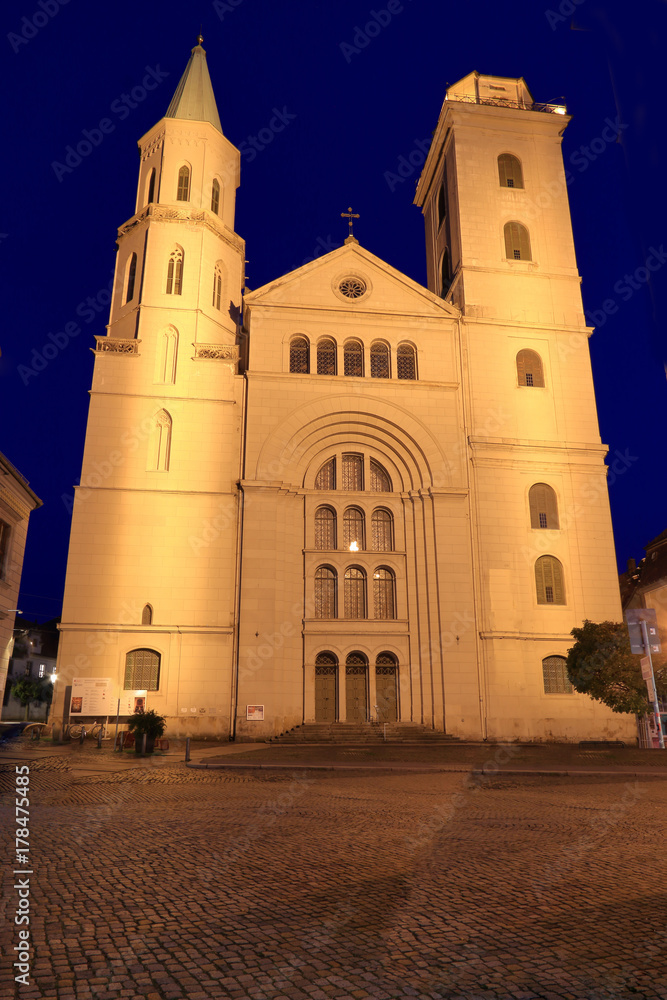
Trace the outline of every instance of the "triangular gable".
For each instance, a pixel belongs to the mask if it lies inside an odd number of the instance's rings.
[[[392,313],[457,319],[460,314],[458,309],[356,243],[350,242],[247,294],[244,298],[246,306],[312,307],[348,311],[352,308],[356,311],[372,313]],[[347,278],[357,278],[366,285],[366,290],[356,298],[347,297],[341,290],[341,283]]]

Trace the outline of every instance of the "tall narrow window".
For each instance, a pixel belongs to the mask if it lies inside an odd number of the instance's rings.
[[[384,567],[380,567],[375,569],[373,576],[374,610],[374,617],[377,619],[390,620],[395,618],[394,575],[390,569]]]
[[[451,272],[450,257],[448,248],[445,248],[441,260],[441,286],[440,293],[441,297],[445,298],[451,285]]]
[[[290,365],[289,369],[291,373],[298,373],[305,374],[309,373],[309,354],[310,352],[308,340],[304,338],[294,338],[290,344]]]
[[[215,264],[213,280],[213,291],[212,304],[215,309],[220,310],[221,308],[222,290],[222,265],[220,261]]]
[[[542,660],[543,680],[545,694],[570,694],[574,693],[574,689],[567,672],[567,661],[565,657],[555,655],[547,657]]]
[[[212,183],[211,196],[211,211],[216,214],[219,214],[220,196],[220,185],[218,180],[214,179]]]
[[[527,229],[521,224],[517,222],[509,222],[504,227],[505,251],[506,259],[515,260],[523,260],[528,261],[532,260],[529,234]]]
[[[152,466],[155,471],[169,471],[171,443],[172,427],[172,420],[169,414],[166,410],[161,410],[156,416],[154,429],[153,452],[153,459]]]
[[[159,383],[174,384],[176,376],[176,371],[178,348],[178,331],[173,327],[169,327],[159,335],[156,363],[155,381]]]
[[[360,342],[356,341],[352,341],[345,344],[344,349],[344,372],[345,376],[362,377],[364,373],[363,356],[363,348]]]
[[[336,514],[330,507],[319,507],[316,512],[315,519],[315,548],[321,550],[331,550],[336,548]]]
[[[10,525],[4,521],[0,519],[0,579],[3,579],[6,575],[5,570],[9,547],[10,529]]]
[[[178,177],[177,200],[185,202],[189,201],[190,195],[190,171],[188,167],[184,165],[179,170]]]
[[[559,524],[556,494],[550,485],[541,483],[531,486],[529,493],[529,503],[531,523],[531,528],[550,529],[559,529]]]
[[[342,489],[352,491],[361,491],[364,489],[363,478],[363,459],[362,455],[347,454],[342,455]]]
[[[445,184],[444,180],[438,192],[438,230],[441,226],[446,216],[446,197]]]
[[[518,382],[519,386],[538,387],[545,387],[542,361],[538,353],[532,350],[525,349],[518,352],[516,359]]]
[[[371,345],[370,354],[371,377],[376,378],[382,378],[386,379],[390,378],[390,360],[389,349],[387,345],[380,342],[376,342]]]
[[[126,303],[130,302],[134,296],[137,262],[137,254],[133,252],[129,260],[125,302]]]
[[[169,258],[166,287],[166,294],[182,295],[183,270],[183,264],[184,256],[182,248],[176,247],[170,254]]]
[[[370,489],[373,492],[391,492],[392,488],[390,479],[387,473],[379,463],[371,459],[370,464],[370,480],[371,478]]]
[[[153,204],[155,197],[155,192],[156,172],[154,167],[151,171],[148,186],[147,204]]]
[[[336,575],[333,569],[329,567],[320,567],[316,570],[315,579],[315,618],[320,619],[334,619],[336,616]]]
[[[350,567],[345,571],[344,589],[345,617],[351,619],[366,619],[366,573],[359,567]]]
[[[371,532],[371,546],[374,551],[389,551],[393,550],[393,545],[392,516],[389,511],[382,509],[377,509],[372,513]]]
[[[317,345],[317,375],[336,375],[336,342],[329,337],[319,341]]]
[[[125,663],[124,690],[138,690],[157,691],[159,687],[160,663],[160,655],[156,651],[148,649],[136,649],[127,653]]]
[[[151,605],[147,604],[143,608],[142,614],[142,618],[141,625],[151,625],[153,617],[153,611]]]
[[[345,510],[343,517],[343,548],[349,551],[360,551],[365,549],[364,513],[357,508],[350,507]]]
[[[319,470],[315,480],[315,490],[334,490],[336,487],[336,474],[335,457],[325,463]]]
[[[400,344],[397,350],[397,376],[399,379],[416,380],[416,366],[415,351],[413,346],[409,344]]]
[[[524,188],[521,163],[518,158],[510,154],[501,154],[498,158],[498,165],[500,185],[504,187],[517,188]]]
[[[537,604],[549,604],[564,605],[565,601],[563,577],[563,569],[559,560],[552,556],[542,556],[535,562],[535,574],[537,597]]]

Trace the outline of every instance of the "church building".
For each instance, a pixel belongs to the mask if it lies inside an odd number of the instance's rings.
[[[564,666],[573,626],[621,616],[602,442],[599,430],[561,149],[566,108],[535,103],[524,81],[472,73],[448,89],[415,197],[426,221],[427,289],[359,245],[357,239],[251,292],[244,287],[245,241],[233,230],[241,154],[223,134],[200,37],[166,114],[142,139],[135,212],[121,227],[108,332],[98,337],[82,474],[74,505],[59,658],[56,713],[66,720],[81,682],[107,684],[110,704],[126,717],[138,699],[168,718],[168,734],[258,740],[304,723],[412,723],[467,739],[568,740],[633,737],[634,722],[573,691]]]

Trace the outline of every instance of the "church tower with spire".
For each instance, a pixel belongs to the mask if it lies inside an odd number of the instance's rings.
[[[59,699],[75,677],[110,678],[128,703],[120,711],[133,711],[133,692],[147,692],[151,707],[164,714],[196,715],[202,705],[224,731],[228,731],[236,564],[236,482],[238,478],[243,380],[238,376],[244,244],[234,230],[235,200],[241,155],[223,133],[200,36],[164,117],[139,140],[140,162],[135,213],[119,228],[111,316],[105,335],[96,337],[95,363],[81,482],[75,494],[61,639]]]

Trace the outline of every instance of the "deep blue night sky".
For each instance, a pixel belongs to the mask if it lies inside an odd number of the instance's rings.
[[[602,438],[626,463],[609,487],[619,563],[642,556],[644,544],[667,527],[666,503],[664,334],[667,304],[667,257],[648,283],[632,276],[667,240],[664,54],[667,41],[667,3],[653,0],[621,5],[586,0],[554,2],[477,3],[393,0],[389,18],[386,1],[337,0],[328,3],[231,0],[186,5],[168,0],[120,0],[104,5],[78,0],[11,0],[3,5],[5,178],[0,235],[5,320],[0,331],[0,449],[21,470],[45,504],[31,519],[20,606],[27,617],[46,619],[60,612],[70,522],[69,498],[80,473],[95,335],[105,332],[116,229],[134,212],[138,159],[135,141],[164,114],[201,27],[224,132],[244,153],[235,230],[247,240],[248,284],[253,289],[343,242],[347,227],[339,215],[350,205],[362,215],[354,230],[364,247],[420,282],[426,282],[422,215],[412,204],[417,173],[397,185],[390,177],[435,127],[445,88],[471,71],[524,77],[537,101],[565,100],[573,119],[564,136],[564,156],[572,177],[569,193],[585,307],[596,330],[591,345]],[[55,165],[106,117],[114,125],[89,154],[67,171]],[[599,142],[608,120],[620,123],[619,141]],[[373,10],[386,25],[363,36],[356,30],[373,21]],[[266,133],[277,108],[286,123],[281,132]],[[69,322],[81,328],[76,337],[60,336]],[[613,300],[608,317],[601,313],[604,301]],[[251,138],[271,138],[258,150]],[[141,89],[148,72],[152,90]]]

